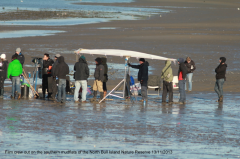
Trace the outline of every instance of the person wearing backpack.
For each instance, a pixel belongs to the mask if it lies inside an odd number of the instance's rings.
[[[172,104],[173,102],[173,83],[172,85],[173,75],[171,66],[171,62],[172,61],[169,60],[165,61],[165,66],[162,71],[161,77],[163,80],[163,90],[162,99],[162,103],[166,103],[167,92],[169,95],[169,104]]]

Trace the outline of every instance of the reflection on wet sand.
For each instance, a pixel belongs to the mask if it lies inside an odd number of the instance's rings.
[[[16,157],[15,155],[5,154],[4,150],[14,151],[15,150],[28,151],[32,150],[47,151],[71,151],[71,154],[48,154],[52,157],[80,157],[73,155],[74,151],[82,150],[86,151],[91,150],[100,150],[119,151],[128,149],[128,151],[144,151],[165,150],[172,151],[172,154],[154,154],[154,153],[134,156],[140,158],[148,157],[165,158],[193,158],[197,156],[201,158],[219,158],[219,156],[226,158],[236,158],[238,154],[239,140],[240,131],[238,130],[239,116],[237,102],[231,99],[231,94],[225,95],[225,100],[223,104],[218,103],[214,101],[208,101],[208,97],[213,96],[212,92],[207,94],[189,94],[187,104],[183,105],[175,104],[162,104],[158,96],[149,96],[149,102],[145,105],[137,101],[133,104],[129,101],[122,101],[118,99],[100,104],[85,103],[83,104],[77,104],[71,101],[71,96],[68,96],[68,100],[66,104],[57,105],[47,100],[28,100],[14,101],[4,97],[5,99],[0,101],[1,105],[0,110],[1,126],[1,156],[8,158]],[[117,157],[132,158],[133,154],[107,154],[81,153],[80,158],[93,158],[98,157],[108,158]],[[27,158],[27,154],[19,154],[17,158]],[[37,154],[38,157],[47,157],[43,154]]]

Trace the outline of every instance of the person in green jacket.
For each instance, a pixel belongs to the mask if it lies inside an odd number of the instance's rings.
[[[165,62],[165,66],[162,71],[161,77],[163,80],[163,90],[162,99],[162,103],[166,103],[167,92],[168,94],[169,92],[169,104],[172,104],[173,102],[173,83],[172,85],[173,75],[171,65],[171,61],[168,60]]]
[[[18,99],[22,98],[21,97],[20,84],[20,76],[22,73],[22,66],[19,60],[18,60],[16,55],[15,54],[12,58],[12,62],[9,65],[7,72],[7,78],[12,81],[12,93],[11,98],[14,99],[15,99],[15,95],[18,95]]]

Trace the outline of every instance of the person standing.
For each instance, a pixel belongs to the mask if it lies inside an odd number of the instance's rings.
[[[95,59],[96,66],[94,74],[95,79],[93,85],[93,95],[94,95],[92,99],[91,100],[92,102],[96,101],[97,95],[97,91],[101,92],[100,93],[100,100],[103,99],[103,89],[104,73],[104,65],[103,67],[102,62],[101,57],[100,59],[99,57]]]
[[[63,55],[62,57],[61,55],[58,59],[58,63],[55,69],[54,70],[54,76],[58,78],[59,82],[58,87],[58,96],[56,101],[53,102],[61,103],[59,102],[65,103],[66,101],[66,75],[69,74],[69,66],[65,63]]]
[[[20,62],[22,66],[22,68],[25,61],[25,58],[23,54],[21,52],[21,48],[17,48],[14,55],[12,57],[15,55],[17,56],[17,58]]]
[[[74,67],[75,73],[75,84],[74,99],[75,103],[79,103],[79,91],[82,86],[82,103],[86,103],[87,101],[86,102],[87,88],[87,79],[89,76],[89,68],[87,62],[85,58],[86,57],[82,55],[79,59],[79,62],[75,63]]]
[[[46,89],[48,93],[48,98],[52,97],[51,96],[51,93],[49,93],[48,84],[48,77],[51,77],[51,73],[52,65],[54,62],[51,58],[50,60],[49,54],[45,53],[43,59],[43,63],[42,78],[42,86],[43,98],[45,98]]]
[[[1,54],[0,65],[0,98],[3,98],[4,90],[4,82],[7,77],[8,59],[7,61],[6,56],[5,54]]]
[[[22,66],[23,69],[23,65],[25,61],[25,58],[21,51],[22,51],[21,48],[17,48],[14,55],[12,57],[12,59],[15,54],[16,55],[18,60],[19,60]],[[21,84],[24,83],[24,78],[21,72],[20,79]]]
[[[106,84],[108,80],[108,71],[107,58],[106,57],[102,57],[101,60],[102,60],[102,64],[104,67],[104,75],[103,86],[104,96],[103,94],[104,98],[107,94],[107,85]]]
[[[57,85],[58,83],[55,76],[54,75],[54,71],[57,66],[58,62],[58,58],[62,55],[58,54],[56,54],[55,57],[55,62],[53,63],[51,72],[52,76],[52,83],[51,88],[52,92],[51,99],[54,100],[55,100],[55,99],[58,89]]]
[[[20,76],[22,73],[22,66],[20,62],[17,58],[17,55],[14,55],[12,59],[12,61],[9,65],[8,69],[7,70],[7,78],[12,81],[12,93],[11,98],[14,99],[15,99],[15,95],[18,95],[18,99],[22,98],[21,97],[20,84]]]
[[[192,61],[190,57],[187,57],[185,63],[185,64],[187,68],[187,81],[185,86],[185,90],[187,90],[187,82],[188,84],[188,91],[192,91],[192,82],[193,72],[196,68],[195,63],[193,60]]]
[[[220,64],[218,66],[215,70],[216,74],[216,81],[214,91],[215,89],[215,91],[218,95],[218,102],[223,102],[223,85],[226,80],[226,75],[225,77],[226,73],[227,65],[225,62],[226,62],[226,58],[224,57],[220,57],[220,61],[219,59]]]
[[[140,65],[135,65],[127,64],[131,67],[134,68],[139,69],[138,76],[138,81],[140,81],[141,85],[141,90],[142,98],[141,102],[145,101],[143,100],[148,101],[147,95],[147,91],[148,75],[148,69],[149,63],[147,61],[146,62],[144,58],[140,58],[139,61]]]
[[[185,104],[186,102],[186,95],[185,88],[186,80],[187,68],[185,64],[184,65],[184,60],[183,58],[179,58],[178,60],[179,68],[178,73],[179,87],[179,91],[180,95],[179,104]]]
[[[172,85],[173,75],[171,65],[171,61],[167,60],[166,62],[165,60],[165,66],[162,71],[161,77],[163,80],[163,90],[162,99],[162,103],[166,103],[167,92],[168,94],[169,92],[169,104],[172,104],[173,102],[173,83]]]

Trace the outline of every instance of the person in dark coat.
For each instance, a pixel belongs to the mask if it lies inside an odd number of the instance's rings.
[[[57,76],[55,77],[59,80],[58,89],[58,96],[56,101],[54,102],[61,103],[59,102],[65,103],[66,101],[66,75],[69,74],[69,66],[65,63],[63,55],[62,57],[61,55],[58,59],[58,63],[55,69],[54,70],[54,74],[52,75]]]
[[[134,68],[139,69],[138,76],[138,81],[140,81],[141,85],[141,90],[142,98],[141,102],[145,101],[143,100],[147,101],[148,100],[147,95],[147,91],[148,75],[148,69],[149,63],[147,61],[146,62],[144,58],[140,58],[139,61],[140,65],[135,65],[127,64],[131,67]]]
[[[108,80],[108,71],[107,58],[106,57],[102,57],[101,60],[102,60],[102,64],[104,67],[104,77],[103,84],[104,98],[107,94],[107,85],[106,84]]]
[[[1,54],[0,61],[0,98],[3,98],[4,90],[4,82],[7,77],[8,59],[7,61],[6,56],[5,54]]]
[[[187,68],[185,64],[184,65],[184,60],[183,58],[179,58],[178,60],[179,68],[178,73],[179,87],[179,91],[180,95],[179,104],[185,104],[186,102],[186,97],[185,86],[186,82]]]
[[[55,57],[55,62],[53,63],[51,72],[52,76],[52,83],[50,87],[51,87],[51,94],[52,92],[51,99],[54,100],[55,100],[55,99],[58,89],[57,85],[58,83],[55,76],[53,76],[55,68],[57,67],[58,61],[57,59],[61,56],[60,54],[56,54]]]
[[[93,95],[94,95],[92,99],[91,100],[92,102],[96,101],[97,95],[97,91],[101,92],[100,93],[100,100],[103,99],[103,89],[104,73],[104,65],[103,67],[102,62],[101,57],[100,59],[99,57],[95,59],[96,66],[94,74],[94,78],[95,78],[93,85]]]
[[[17,58],[20,62],[22,66],[22,68],[25,61],[25,58],[21,51],[21,48],[17,48],[14,55],[12,57],[15,55],[17,56]]]
[[[193,73],[195,70],[196,69],[195,62],[193,60],[192,61],[190,57],[187,57],[185,63],[185,64],[187,68],[187,81],[186,83],[188,83],[188,91],[192,91],[192,81]],[[187,84],[185,86],[185,90],[187,90]]]
[[[45,98],[45,93],[47,89],[48,95],[47,99],[48,98],[52,97],[51,96],[51,93],[49,92],[48,85],[48,77],[51,77],[51,73],[52,65],[54,62],[51,58],[50,60],[49,54],[45,53],[43,59],[43,63],[42,78],[42,86],[43,98]]]
[[[218,95],[218,102],[223,102],[223,85],[226,80],[226,75],[225,77],[226,73],[227,65],[225,62],[226,62],[226,58],[224,57],[220,57],[220,61],[219,59],[220,64],[218,66],[215,70],[216,74],[216,81],[214,91],[215,89],[215,91]]]
[[[80,102],[84,103],[88,102],[86,101],[87,89],[87,80],[89,76],[89,68],[87,62],[85,58],[86,57],[82,55],[79,59],[79,62],[75,63],[74,67],[75,73],[75,84],[74,99],[75,103],[79,103],[79,91],[82,86],[82,101]]]
[[[12,60],[15,55],[20,62],[22,66],[23,69],[23,65],[25,61],[25,58],[21,51],[22,51],[21,48],[17,48],[14,55],[12,56]],[[24,83],[24,78],[22,74],[20,76],[20,82],[21,84]]]

